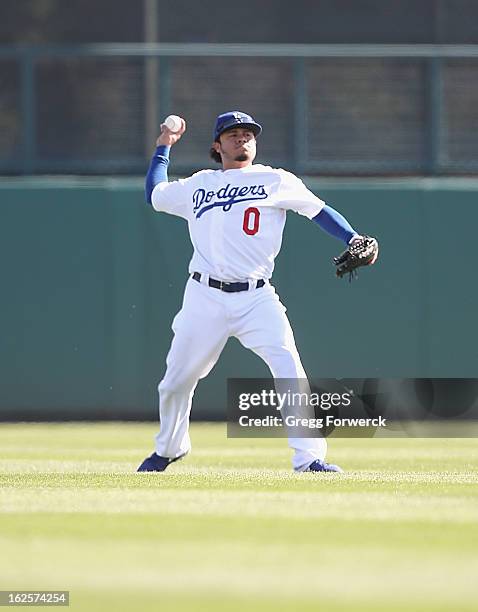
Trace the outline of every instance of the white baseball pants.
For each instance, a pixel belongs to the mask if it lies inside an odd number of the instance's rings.
[[[305,379],[306,375],[302,366],[286,311],[273,287],[268,283],[263,287],[235,293],[227,293],[207,285],[208,277],[203,273],[200,283],[190,278],[186,286],[182,308],[173,320],[172,326],[174,336],[167,358],[167,367],[165,375],[158,387],[160,410],[160,431],[156,437],[156,453],[162,457],[177,458],[190,451],[189,420],[193,395],[199,379],[204,378],[215,365],[229,337],[237,337],[242,344],[262,358],[268,366],[274,378]],[[325,459],[327,444],[325,438],[301,438],[289,437],[289,445],[294,451],[292,462],[294,470],[303,471],[316,459]]]

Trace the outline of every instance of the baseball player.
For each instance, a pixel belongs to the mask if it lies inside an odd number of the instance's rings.
[[[193,395],[198,381],[209,373],[217,361],[229,337],[233,336],[263,359],[276,379],[306,379],[286,311],[270,282],[275,259],[280,249],[287,210],[294,211],[315,222],[323,229],[348,245],[360,237],[345,218],[309,191],[300,179],[285,170],[253,163],[256,155],[256,140],[263,128],[251,116],[237,110],[217,116],[210,155],[223,168],[202,170],[185,179],[168,182],[167,170],[171,146],[181,138],[187,127],[182,118],[180,130],[173,132],[163,123],[146,179],[146,198],[155,210],[179,216],[187,220],[194,251],[189,267],[190,276],[186,286],[182,307],[172,322],[174,336],[167,358],[166,372],[159,386],[160,430],[155,439],[156,451],[139,466],[138,471],[164,471],[169,464],[182,458],[190,451],[189,420]],[[325,462],[327,444],[325,439],[289,437],[289,446],[294,450],[292,464],[295,471],[342,472],[340,467]]]

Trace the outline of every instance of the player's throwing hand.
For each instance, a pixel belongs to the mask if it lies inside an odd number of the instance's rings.
[[[171,146],[175,144],[181,137],[186,130],[186,124],[185,120],[181,117],[181,127],[178,131],[174,132],[167,127],[165,123],[162,123],[160,127],[161,131],[156,141],[156,146]]]

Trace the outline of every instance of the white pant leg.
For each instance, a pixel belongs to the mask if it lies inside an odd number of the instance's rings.
[[[182,308],[173,321],[172,328],[175,333],[167,358],[167,367],[165,375],[158,387],[160,408],[160,431],[155,438],[157,454],[164,457],[175,458],[189,452],[191,445],[189,434],[189,419],[194,391],[199,380],[207,375],[216,363],[228,339],[228,326],[225,309],[215,297],[214,290],[190,279],[186,287]]]
[[[273,287],[267,285],[262,288],[248,292],[247,297],[253,302],[241,308],[237,307],[234,334],[244,346],[250,349],[264,360],[268,366],[274,378],[301,379],[307,378],[297,350],[292,330],[284,307],[280,301]],[[327,448],[326,438],[303,438],[289,437],[289,445],[295,452],[292,460],[293,468],[298,471],[303,471],[316,459],[325,459]]]

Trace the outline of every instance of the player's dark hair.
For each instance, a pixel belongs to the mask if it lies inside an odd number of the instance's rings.
[[[215,147],[211,147],[210,152],[210,156],[214,161],[218,163],[222,163],[222,159],[220,154],[213,148]]]

